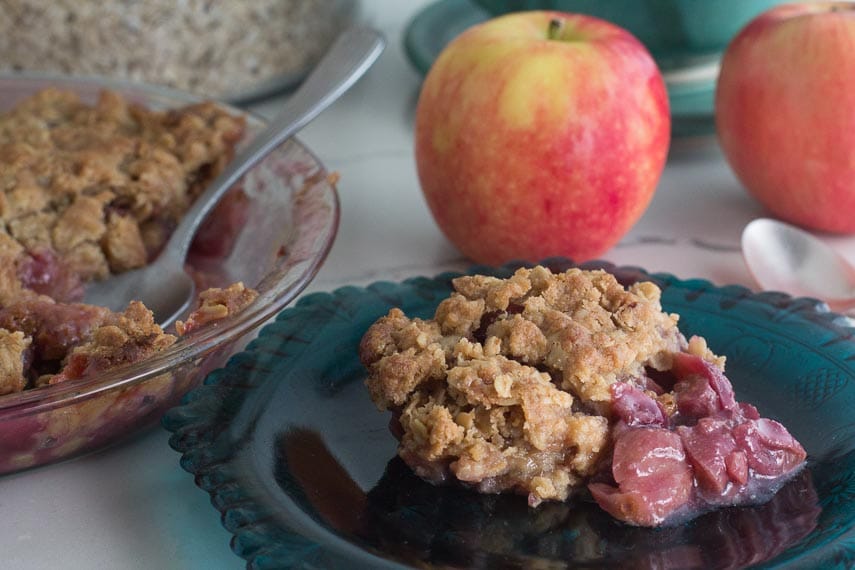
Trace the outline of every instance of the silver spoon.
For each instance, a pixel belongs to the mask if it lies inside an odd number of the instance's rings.
[[[809,233],[783,222],[761,218],[753,221],[746,226],[742,235],[742,250],[745,261],[756,282],[765,289],[784,292],[795,296],[816,298],[825,301],[834,312],[844,312],[855,307],[855,269],[841,256],[825,243]]]
[[[170,324],[185,311],[194,298],[195,286],[193,280],[183,269],[187,252],[198,227],[223,195],[244,174],[270,152],[306,125],[350,88],[371,66],[383,50],[385,43],[379,32],[366,28],[352,28],[342,34],[296,92],[291,95],[281,110],[264,131],[257,135],[197,199],[181,220],[158,257],[146,267],[126,272],[87,286],[84,298],[85,303],[105,306],[115,311],[121,311],[133,300],[140,300],[154,313],[155,321],[165,327]]]

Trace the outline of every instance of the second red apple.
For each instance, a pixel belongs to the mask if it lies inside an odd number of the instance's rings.
[[[724,56],[716,96],[716,119],[719,138],[726,157],[744,186],[776,216],[808,228],[841,233],[855,233],[855,56],[855,4],[848,2],[817,2],[779,6],[755,19],[731,43]]]

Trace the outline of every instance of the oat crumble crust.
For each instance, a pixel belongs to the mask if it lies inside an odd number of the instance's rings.
[[[0,118],[0,395],[80,378],[143,359],[171,346],[178,338],[161,330],[144,304],[134,301],[120,314],[105,308],[72,302],[82,294],[81,283],[145,265],[158,253],[169,234],[201,189],[215,177],[233,155],[234,147],[244,132],[244,119],[232,116],[211,102],[158,113],[130,103],[117,94],[105,90],[94,107],[82,103],[74,93],[47,89],[25,100]],[[175,327],[179,337],[244,309],[258,294],[239,282],[227,288],[203,290],[186,322]]]
[[[702,338],[693,337],[688,343],[677,327],[677,315],[662,313],[659,288],[651,282],[636,283],[625,290],[609,272],[572,269],[557,275],[543,267],[518,270],[508,279],[476,275],[453,279],[454,292],[437,307],[433,320],[411,319],[396,307],[370,327],[360,343],[360,359],[370,372],[365,382],[378,409],[394,411],[402,431],[399,454],[419,476],[437,483],[451,476],[484,492],[514,491],[528,494],[532,506],[544,500],[564,500],[596,472],[610,445],[609,409],[611,384],[645,376],[645,370],[669,370],[674,351],[687,351],[723,367],[723,359],[711,353]],[[673,394],[656,395],[663,406],[673,410]]]
[[[247,287],[241,282],[233,284],[226,288],[211,288],[200,293],[197,302],[197,309],[188,317],[187,321],[176,321],[176,332],[182,336],[211,323],[224,319],[230,315],[241,311],[254,301],[258,296],[257,291]]]
[[[104,90],[94,107],[81,102],[75,93],[48,88],[19,103],[14,109],[0,116],[0,250],[6,242],[16,242],[22,250],[33,251],[46,247],[85,281],[142,266],[160,249],[169,233],[200,190],[232,158],[234,145],[244,133],[245,124],[210,101],[160,113],[129,102],[116,93]]]

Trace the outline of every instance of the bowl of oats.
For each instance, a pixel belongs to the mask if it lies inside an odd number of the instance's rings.
[[[202,96],[235,102],[260,98],[296,85],[326,51],[336,37],[356,16],[357,4],[351,0],[254,0],[250,2],[228,2],[153,0],[130,2],[126,0],[9,0],[0,12],[0,71],[8,76],[23,72],[59,73],[80,76],[106,76],[146,82],[184,90]]]
[[[290,139],[245,175],[218,205],[196,235],[186,265],[200,292],[193,306],[172,328],[162,330],[143,303],[133,302],[120,312],[81,303],[86,284],[144,265],[155,258],[184,211],[246,141],[265,125],[261,119],[229,106],[168,89],[123,81],[24,76],[0,79],[0,276],[0,432],[0,475],[100,448],[152,423],[204,377],[206,372],[224,363],[254,329],[284,307],[311,281],[332,245],[338,225],[339,210],[334,176],[297,139]]]

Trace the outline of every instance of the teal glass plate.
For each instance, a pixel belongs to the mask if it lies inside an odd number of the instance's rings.
[[[439,54],[450,41],[469,27],[487,20],[490,16],[487,11],[467,0],[439,0],[427,6],[412,19],[405,30],[403,42],[408,59],[420,73],[426,74]],[[714,108],[715,79],[718,73],[717,56],[701,58],[696,69],[670,74],[665,74],[672,116],[672,133],[674,137],[684,138],[707,137],[715,133]],[[668,79],[673,75],[673,80]]]
[[[519,495],[480,495],[456,486],[435,487],[419,480],[395,455],[396,441],[387,428],[391,414],[378,412],[368,397],[356,348],[366,328],[395,305],[411,316],[431,317],[438,302],[450,293],[452,274],[311,294],[280,314],[245,351],[236,356],[164,417],[163,425],[173,433],[169,443],[182,454],[181,464],[209,494],[226,527],[234,536],[231,548],[253,568],[570,568],[724,568],[750,566],[769,568],[852,568],[855,555],[855,330],[817,301],[772,293],[755,294],[738,286],[716,287],[709,283],[592,262],[583,268],[604,267],[626,284],[648,278],[662,287],[664,309],[679,313],[682,331],[705,336],[714,350],[727,356],[727,369],[739,399],[756,404],[762,415],[781,420],[808,450],[808,467],[765,505],[720,510],[673,528],[647,529],[620,525],[590,502],[546,503],[532,510]],[[508,277],[514,265],[499,268],[475,267],[470,271]],[[565,260],[547,260],[552,269],[563,270],[571,265]]]

